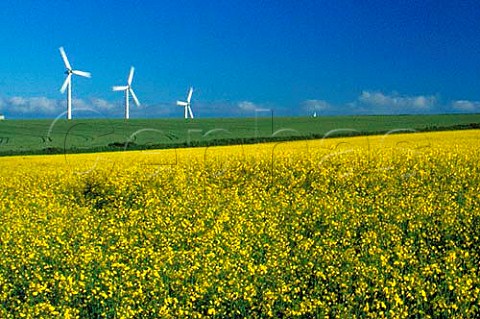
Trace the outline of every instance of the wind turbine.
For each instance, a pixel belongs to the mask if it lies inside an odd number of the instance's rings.
[[[113,91],[124,91],[125,93],[125,119],[129,120],[129,95],[130,93],[132,97],[138,108],[140,105],[139,101],[134,92],[131,86],[132,80],[133,80],[134,70],[135,70],[133,66],[132,66],[130,70],[130,71],[126,86],[115,86],[113,87]]]
[[[189,92],[187,97],[187,101],[178,101],[175,103],[179,106],[183,106],[184,108],[184,115],[185,119],[187,119],[189,115],[192,120],[194,117],[191,108],[191,99],[193,92],[193,87],[190,87]]]
[[[67,75],[65,80],[60,90],[61,93],[63,94],[68,87],[67,94],[67,118],[69,121],[72,117],[71,110],[72,112],[72,74],[84,77],[91,78],[91,73],[77,70],[73,70],[69,62],[63,47],[60,47],[59,49],[66,68],[65,74]]]

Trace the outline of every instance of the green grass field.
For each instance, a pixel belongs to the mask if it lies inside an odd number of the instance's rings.
[[[63,120],[12,120],[0,121],[0,155],[11,155],[107,151],[121,150],[125,149],[160,148],[251,143],[279,139],[283,140],[296,139],[319,138],[326,136],[373,134],[382,133],[398,129],[404,131],[412,130],[419,131],[478,128],[480,121],[480,114],[455,114],[453,115],[406,115],[384,116],[336,116],[312,118],[308,117],[279,117],[208,119],[134,119],[127,122],[121,119],[80,119],[69,121]]]

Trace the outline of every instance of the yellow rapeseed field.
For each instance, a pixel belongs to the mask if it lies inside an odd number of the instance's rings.
[[[153,151],[50,156],[8,157],[0,159],[0,318],[355,318],[471,318],[480,316],[480,130],[472,131],[404,134],[268,144]]]

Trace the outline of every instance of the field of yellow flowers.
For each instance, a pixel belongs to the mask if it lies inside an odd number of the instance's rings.
[[[480,130],[471,131],[404,134],[268,144],[155,151],[0,158],[0,318],[352,318],[468,318],[480,315]]]

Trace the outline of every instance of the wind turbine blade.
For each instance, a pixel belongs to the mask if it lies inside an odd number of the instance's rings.
[[[181,106],[185,107],[189,104],[186,102],[182,101],[178,101],[175,103],[179,106]]]
[[[128,82],[127,82],[130,87],[131,84],[133,79],[134,71],[135,70],[133,66],[132,66],[130,70],[129,76],[128,78]]]
[[[194,118],[190,105],[188,105],[188,110],[191,118],[193,119]]]
[[[65,65],[68,70],[71,70],[71,66],[66,55],[65,51],[63,47],[60,47],[59,50]]]
[[[67,87],[70,83],[71,79],[71,74],[68,74],[60,90],[61,93],[63,94],[65,91]]]
[[[72,73],[76,75],[78,75],[84,77],[91,78],[91,73],[77,70],[73,70]]]
[[[133,90],[133,89],[130,88],[129,90],[136,105],[139,106],[140,106],[140,103]]]
[[[114,86],[112,87],[113,91],[124,91],[128,89],[128,86]]]
[[[187,102],[190,103],[193,92],[193,87],[190,87],[189,94],[188,92]]]

